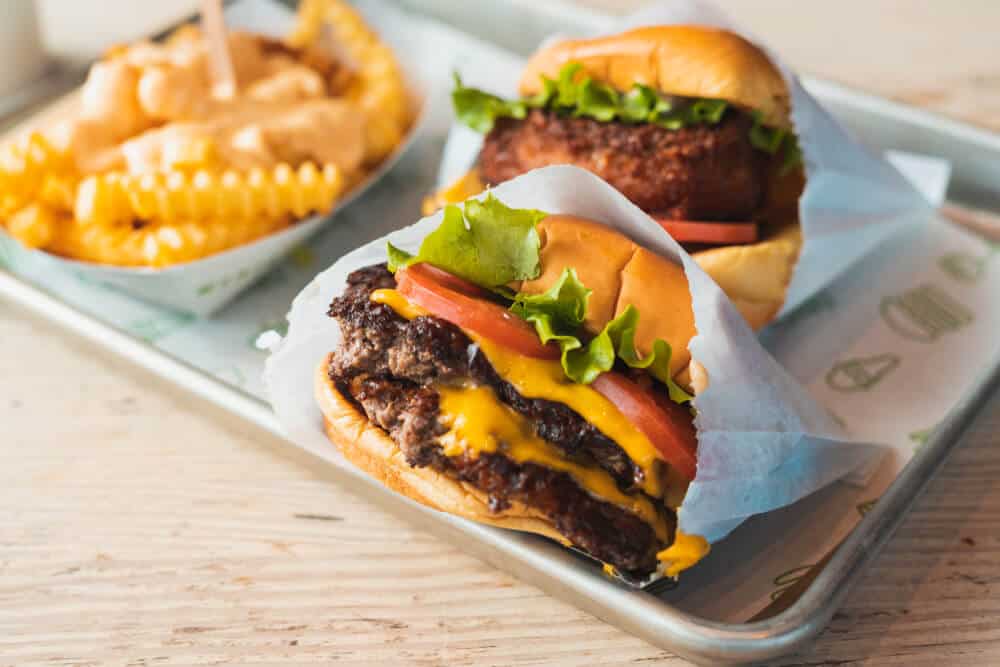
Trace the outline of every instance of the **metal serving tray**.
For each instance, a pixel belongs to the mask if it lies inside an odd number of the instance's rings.
[[[338,477],[352,488],[387,509],[460,546],[464,550],[651,643],[702,663],[731,664],[763,660],[798,650],[823,629],[854,582],[896,528],[920,492],[1000,382],[999,360],[977,379],[973,389],[962,398],[880,500],[822,567],[817,567],[815,578],[794,602],[771,617],[746,623],[720,623],[682,611],[647,591],[631,589],[605,578],[593,564],[546,540],[481,526],[426,509],[392,492],[352,468],[338,467]],[[984,207],[1000,208],[1000,136],[820,80],[808,79],[807,88],[867,144],[878,149],[894,148],[944,157],[954,165],[950,199]],[[249,391],[155,345],[155,338],[125,329],[86,312],[48,290],[0,269],[0,295],[126,358],[277,437],[282,435],[267,403]],[[553,2],[529,4],[523,1],[401,0],[405,4],[487,39],[498,39],[489,26],[516,21],[520,30],[502,40],[501,46],[527,54],[543,37],[554,32],[592,31],[600,26],[608,17]],[[253,289],[231,308],[251,300]],[[386,189],[377,189],[367,196],[386,195]],[[418,159],[430,159],[424,150]],[[385,232],[376,228],[373,237]]]

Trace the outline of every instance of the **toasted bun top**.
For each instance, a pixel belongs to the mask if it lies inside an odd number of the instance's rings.
[[[645,27],[605,37],[561,41],[536,53],[525,67],[520,84],[521,94],[528,95],[540,92],[542,75],[556,79],[562,66],[571,61],[582,64],[581,76],[590,76],[625,93],[635,82],[647,85],[666,95],[720,99],[746,110],[760,110],[766,125],[791,129],[789,92],[780,72],[763,51],[742,37],[726,30],[696,25],[670,25]]]
[[[682,266],[639,246],[618,231],[597,222],[566,215],[553,215],[542,220],[538,226],[542,242],[541,251],[542,274],[536,279],[524,282],[519,289],[531,293],[540,293],[552,286],[566,267],[575,269],[581,282],[591,290],[585,327],[590,333],[598,333],[604,325],[632,304],[640,312],[635,342],[641,354],[648,354],[654,341],[660,337],[672,347],[671,373],[676,374],[687,367],[691,359],[687,346],[696,333],[690,293]]]

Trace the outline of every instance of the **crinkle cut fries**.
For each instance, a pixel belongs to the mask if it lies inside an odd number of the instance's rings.
[[[305,0],[301,5],[296,28],[284,42],[236,31],[227,36],[239,88],[235,99],[213,99],[207,58],[198,29],[186,25],[160,44],[146,42],[113,48],[92,69],[73,114],[31,132],[0,148],[0,225],[23,245],[90,262],[124,266],[163,267],[194,260],[268,236],[314,213],[327,213],[344,194],[371,173],[401,143],[412,122],[413,109],[400,68],[392,52],[343,0]],[[342,61],[323,42],[331,36]]]

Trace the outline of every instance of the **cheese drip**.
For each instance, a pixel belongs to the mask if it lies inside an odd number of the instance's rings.
[[[466,330],[467,335],[477,344],[499,376],[515,387],[521,395],[530,398],[539,398],[560,403],[570,408],[623,449],[628,456],[644,473],[643,491],[653,497],[663,497],[664,493],[660,468],[663,464],[659,453],[646,436],[637,428],[607,399],[589,386],[575,383],[566,377],[559,362],[529,358],[505,348]],[[372,293],[371,300],[389,306],[402,317],[409,319],[425,314],[423,310],[411,303],[396,290],[380,289]]]
[[[657,559],[664,565],[664,574],[669,577],[676,577],[680,572],[689,568],[705,557],[710,552],[710,545],[704,537],[696,535],[690,535],[677,530],[674,537],[674,542],[667,548],[657,553]]]
[[[535,435],[533,427],[523,416],[499,401],[491,388],[483,386],[461,387],[437,386],[440,399],[440,420],[449,429],[441,438],[445,455],[452,457],[471,452],[475,455],[498,452],[518,463],[531,463],[568,474],[582,487],[597,498],[614,504],[640,517],[652,527],[658,539],[665,542],[670,540],[670,529],[663,516],[647,497],[639,494],[628,495],[619,490],[611,476],[602,469],[580,465],[567,460],[562,453],[549,443]]]
[[[489,387],[454,388],[441,386],[437,388],[441,398],[442,421],[450,429],[442,438],[445,454],[451,457],[468,451],[491,452],[502,450],[504,454],[519,463],[530,462],[565,472],[592,495],[637,514],[652,526],[658,538],[666,543],[671,537],[665,519],[646,497],[623,494],[607,472],[569,462],[551,445],[535,435],[529,422],[513,410],[500,402]],[[646,473],[645,491],[656,498],[664,494],[653,466],[659,458],[654,446],[606,399],[588,386],[573,383],[566,378],[558,362],[526,358],[467,331],[466,335],[476,342],[498,374],[525,396],[543,398],[564,403],[618,444]],[[676,532],[672,544],[656,554],[666,576],[675,577],[698,562],[708,554],[710,546],[703,537]],[[406,320],[429,314],[393,289],[379,289],[372,293],[371,300],[388,306]],[[676,509],[683,499],[687,483],[671,475],[665,500],[667,505]]]

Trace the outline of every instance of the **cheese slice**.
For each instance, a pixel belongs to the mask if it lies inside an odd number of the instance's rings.
[[[644,473],[643,491],[653,497],[664,497],[661,469],[662,458],[650,440],[607,399],[588,385],[576,383],[566,377],[559,362],[526,357],[466,330],[467,335],[477,344],[499,376],[512,385],[522,396],[548,400],[566,405],[622,448],[629,457]],[[410,302],[396,290],[382,289],[372,293],[371,300],[391,306],[401,317],[409,319],[427,313]]]
[[[438,386],[440,420],[449,430],[440,438],[446,455],[451,457],[470,452],[476,454],[497,452],[501,446],[503,455],[518,463],[533,463],[549,469],[567,473],[582,487],[595,497],[614,504],[640,517],[652,527],[658,539],[665,542],[670,540],[670,531],[662,512],[658,512],[649,498],[641,494],[629,495],[622,492],[608,473],[599,467],[581,465],[567,460],[557,448],[535,435],[533,427],[527,419],[499,400],[491,388],[486,386],[464,387]]]
[[[441,439],[447,457],[469,452],[496,452],[502,442],[504,455],[519,463],[533,463],[566,473],[592,495],[630,511],[649,523],[660,541],[670,542],[670,529],[663,515],[646,496],[624,494],[608,473],[596,466],[584,466],[567,460],[561,451],[536,435],[529,421],[499,400],[491,388],[483,386],[467,387],[439,386],[441,422],[449,429]],[[500,377],[514,386],[523,396],[550,400],[567,405],[621,447],[647,475],[643,490],[653,497],[664,497],[657,461],[661,460],[652,443],[605,398],[589,386],[575,383],[565,377],[559,362],[528,358],[467,331],[467,335],[478,345]],[[665,575],[673,577],[697,563],[709,553],[710,545],[703,537],[675,531],[672,545],[656,554]],[[371,300],[388,306],[403,318],[410,319],[429,314],[392,288],[372,292]],[[684,489],[672,488],[684,481],[671,474],[665,500],[675,509],[682,502]]]

